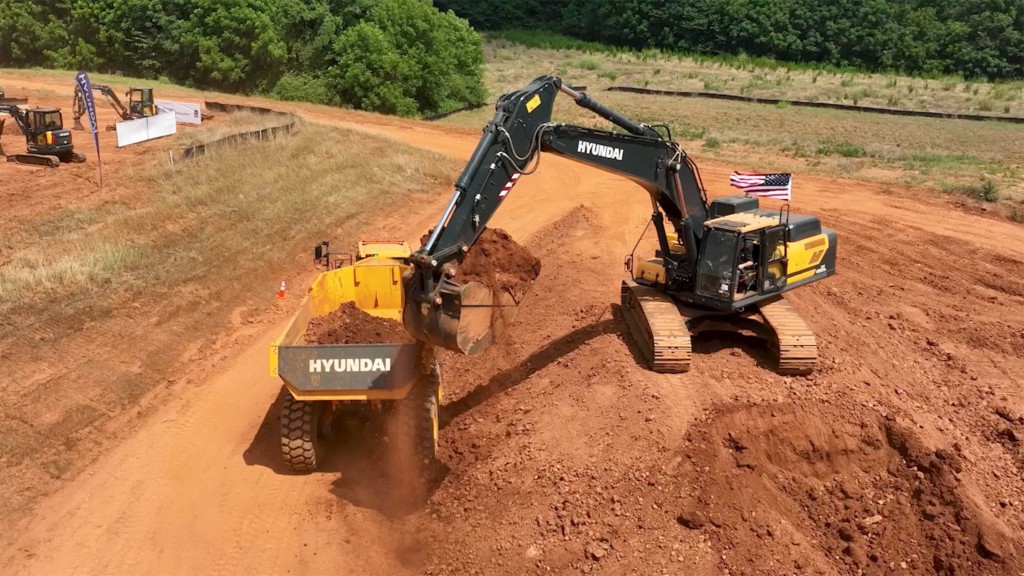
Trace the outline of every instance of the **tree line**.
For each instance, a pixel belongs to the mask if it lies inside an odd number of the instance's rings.
[[[950,74],[994,80],[1024,78],[1024,0],[776,0],[566,0],[558,3],[542,0],[436,0],[440,10],[452,9],[479,30],[544,29],[585,40],[638,49],[651,48],[701,54],[744,54],[788,61],[858,68],[873,71],[895,71],[916,75]]]
[[[0,0],[0,66],[33,67],[110,72],[155,79],[162,77],[189,86],[337,105],[406,116],[436,114],[483,101],[483,47],[479,35],[462,19],[449,12],[439,12],[429,0],[105,0]]]

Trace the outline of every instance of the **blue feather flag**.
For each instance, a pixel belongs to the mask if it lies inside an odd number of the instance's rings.
[[[99,173],[100,186],[102,187],[102,166],[98,136],[98,128],[96,116],[96,111],[91,84],[88,75],[85,71],[79,71],[76,75],[76,82],[82,94],[90,124],[96,150]]]

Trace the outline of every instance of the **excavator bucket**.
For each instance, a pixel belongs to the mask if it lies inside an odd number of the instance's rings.
[[[490,287],[478,282],[458,284],[445,279],[439,293],[440,302],[418,302],[407,290],[403,313],[403,322],[407,331],[415,338],[462,354],[475,355],[482,353],[502,335],[517,313],[522,296],[517,299],[507,292],[495,292]]]

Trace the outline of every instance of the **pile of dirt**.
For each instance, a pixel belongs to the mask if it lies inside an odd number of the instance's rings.
[[[985,507],[973,486],[961,477],[964,461],[957,449],[930,449],[911,431],[870,411],[860,414],[821,404],[744,406],[725,409],[689,435],[688,463],[684,467],[682,493],[693,495],[682,500],[677,521],[685,528],[708,533],[733,574],[759,574],[793,570],[879,574],[897,570],[914,574],[968,574],[1017,573],[1024,567],[1017,554],[1020,547],[1008,528]]]
[[[305,335],[306,344],[373,344],[396,343],[411,343],[415,341],[408,333],[399,321],[373,316],[360,309],[353,302],[347,302],[330,314],[314,318],[308,325]]]
[[[505,230],[488,228],[483,231],[459,267],[459,275],[455,278],[461,282],[479,282],[489,287],[496,292],[505,292],[513,296],[517,302],[529,286],[540,275],[541,263],[529,250],[514,241]]]

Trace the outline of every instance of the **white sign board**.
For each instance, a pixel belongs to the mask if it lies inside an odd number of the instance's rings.
[[[177,122],[200,125],[202,118],[200,105],[191,103],[160,100],[155,100],[155,103],[161,112],[174,112]]]
[[[158,114],[154,116],[135,120],[124,121],[116,123],[117,137],[117,148],[177,133],[176,128],[175,114],[171,112]]]

